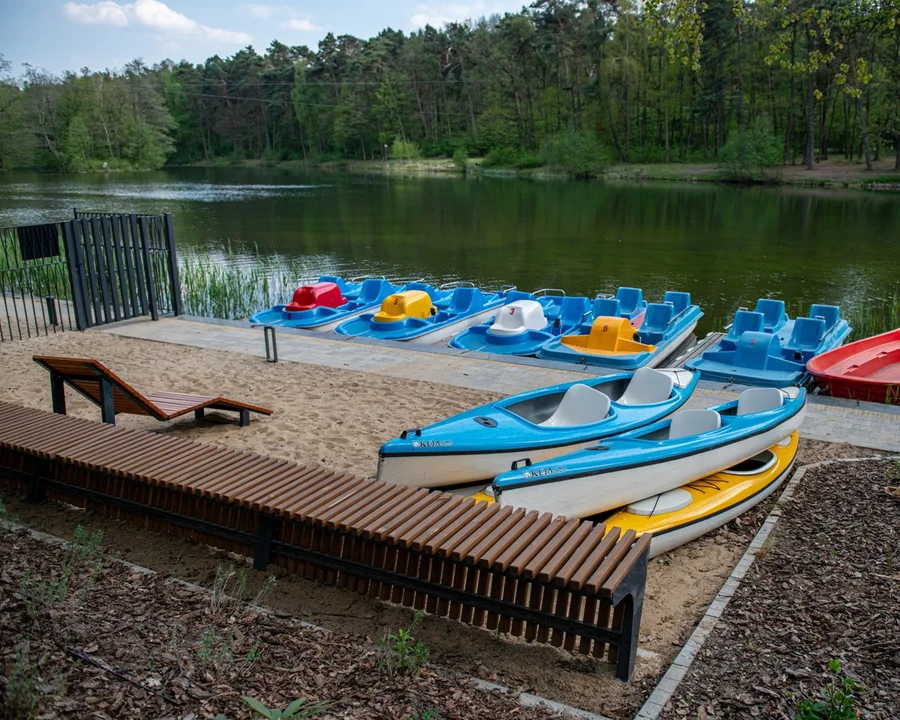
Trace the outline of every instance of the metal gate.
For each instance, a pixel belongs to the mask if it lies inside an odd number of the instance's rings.
[[[0,294],[3,314],[0,318],[0,341],[43,335],[71,328],[83,329],[141,316],[149,316],[155,320],[164,315],[181,315],[182,308],[172,215],[129,215],[76,211],[74,220],[49,224],[0,229]]]

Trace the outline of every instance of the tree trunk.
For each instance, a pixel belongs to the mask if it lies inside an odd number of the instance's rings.
[[[791,60],[791,67],[789,93],[785,140],[785,160],[794,166],[794,156],[792,143],[793,137],[793,117],[795,101],[796,73],[793,69],[795,64],[796,42],[796,25],[793,26],[790,50]]]
[[[867,128],[866,109],[863,104],[861,95],[857,97],[857,112],[859,117],[861,134],[861,145],[865,158],[867,172],[872,170],[872,162]]]
[[[814,92],[814,73],[810,72],[807,75],[807,96],[806,101],[807,109],[807,131],[806,148],[804,158],[804,165],[809,170],[814,170],[814,131],[815,119],[814,112],[815,108],[814,103],[815,99]]]

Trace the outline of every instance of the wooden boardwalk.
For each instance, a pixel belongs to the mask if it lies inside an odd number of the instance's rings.
[[[0,401],[0,476],[25,489],[32,503],[48,497],[253,557],[259,570],[274,562],[305,577],[475,626],[605,659],[617,665],[616,676],[627,681],[634,665],[646,577],[649,538],[583,521],[493,504],[408,486],[392,485],[313,465],[302,465],[246,452],[44,412]]]

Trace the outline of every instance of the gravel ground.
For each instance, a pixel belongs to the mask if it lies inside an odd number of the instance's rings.
[[[845,673],[863,687],[856,702],[862,718],[896,720],[900,713],[900,499],[885,493],[885,486],[898,485],[899,461],[830,464],[807,471],[774,531],[729,604],[722,618],[664,711],[662,718],[795,718],[798,703],[806,699],[819,699],[819,693],[834,677],[828,669],[830,659],[839,659]]]

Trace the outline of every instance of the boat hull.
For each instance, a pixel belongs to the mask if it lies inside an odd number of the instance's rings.
[[[648,516],[636,514],[624,509],[605,519],[608,528],[617,527],[623,531],[634,530],[638,537],[647,532],[651,532],[650,558],[662,554],[693,540],[722,526],[759,504],[779,488],[792,471],[798,447],[798,432],[794,433],[785,440],[769,448],[776,462],[754,474],[735,473],[728,469],[681,488],[692,495],[690,504],[677,511]]]
[[[499,504],[549,512],[570,517],[586,517],[609,511],[719,472],[759,453],[789,436],[799,428],[805,416],[805,390],[795,390],[804,394],[802,405],[762,425],[747,427],[716,438],[689,438],[669,445],[630,438],[634,433],[607,441],[609,447],[615,446],[616,460],[608,460],[601,445],[595,458],[578,456],[593,452],[593,448],[576,455],[565,455],[531,468],[513,471],[495,479],[492,489]]]
[[[900,328],[883,334],[860,340],[822,354],[809,360],[806,367],[818,386],[828,392],[831,396],[878,403],[900,405]]]

